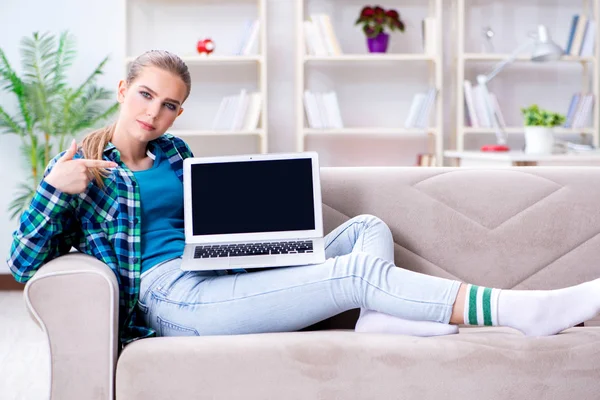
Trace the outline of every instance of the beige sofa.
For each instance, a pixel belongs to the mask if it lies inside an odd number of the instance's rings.
[[[355,333],[351,330],[357,314],[350,311],[312,327],[315,331],[232,336],[154,338],[137,341],[126,347],[117,361],[117,282],[107,266],[83,254],[69,254],[46,264],[26,286],[25,295],[30,311],[48,336],[52,359],[51,398],[58,400],[116,399],[120,400],[183,399],[449,399],[600,399],[600,327],[575,327],[553,337],[530,338],[513,329],[461,327],[460,334],[433,338]],[[549,289],[576,284],[600,276],[600,168],[590,167],[516,167],[501,169],[407,168],[323,168],[322,177],[325,227],[327,231],[351,217],[361,214],[375,214],[388,223],[394,235],[397,265],[420,272],[498,288]]]

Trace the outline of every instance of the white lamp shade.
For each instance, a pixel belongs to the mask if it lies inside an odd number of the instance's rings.
[[[531,57],[532,61],[549,61],[558,60],[564,53],[563,49],[559,46],[551,39],[547,28],[543,25],[538,26],[538,32],[537,39],[532,52]]]

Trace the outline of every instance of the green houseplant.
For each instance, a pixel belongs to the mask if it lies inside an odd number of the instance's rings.
[[[536,103],[528,107],[520,108],[524,118],[525,132],[525,152],[532,154],[547,154],[552,153],[554,145],[554,127],[563,125],[565,121],[565,116],[561,114],[552,112],[547,110],[540,109]]]
[[[119,103],[107,101],[115,94],[96,85],[97,77],[102,74],[109,57],[103,59],[81,84],[72,88],[67,81],[67,71],[72,65],[76,55],[74,37],[66,31],[57,36],[47,33],[41,34],[36,32],[30,37],[23,37],[20,43],[23,74],[19,76],[8,60],[3,50],[0,48],[0,92],[7,92],[15,96],[17,103],[16,112],[12,114],[0,106],[0,134],[15,134],[21,138],[21,151],[29,168],[27,181],[19,185],[16,196],[9,206],[10,218],[18,217],[28,206],[42,177],[46,166],[55,155],[65,148],[66,141],[87,129],[95,127],[117,111]]]
[[[365,6],[361,11],[359,16],[354,25],[362,25],[362,29],[366,36],[369,50],[372,53],[386,53],[390,35],[385,32],[386,29],[392,32],[396,30],[404,32],[405,28],[404,22],[401,20],[400,15],[396,10],[392,9],[386,10],[379,6]]]

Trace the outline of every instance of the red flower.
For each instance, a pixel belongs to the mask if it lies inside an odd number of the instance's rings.
[[[374,14],[374,10],[371,7],[367,6],[363,8],[361,12],[360,17],[370,17]]]
[[[395,20],[399,19],[399,15],[397,11],[395,10],[389,10],[384,13],[388,16],[388,17],[394,20]]]

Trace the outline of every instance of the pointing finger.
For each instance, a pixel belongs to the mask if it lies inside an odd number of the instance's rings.
[[[77,146],[76,141],[74,138],[69,148],[65,153],[59,160],[59,162],[63,162],[65,161],[72,160],[77,150]]]
[[[116,163],[109,161],[99,160],[79,159],[81,160],[76,160],[78,161],[86,167],[91,168],[113,168],[118,167]]]

